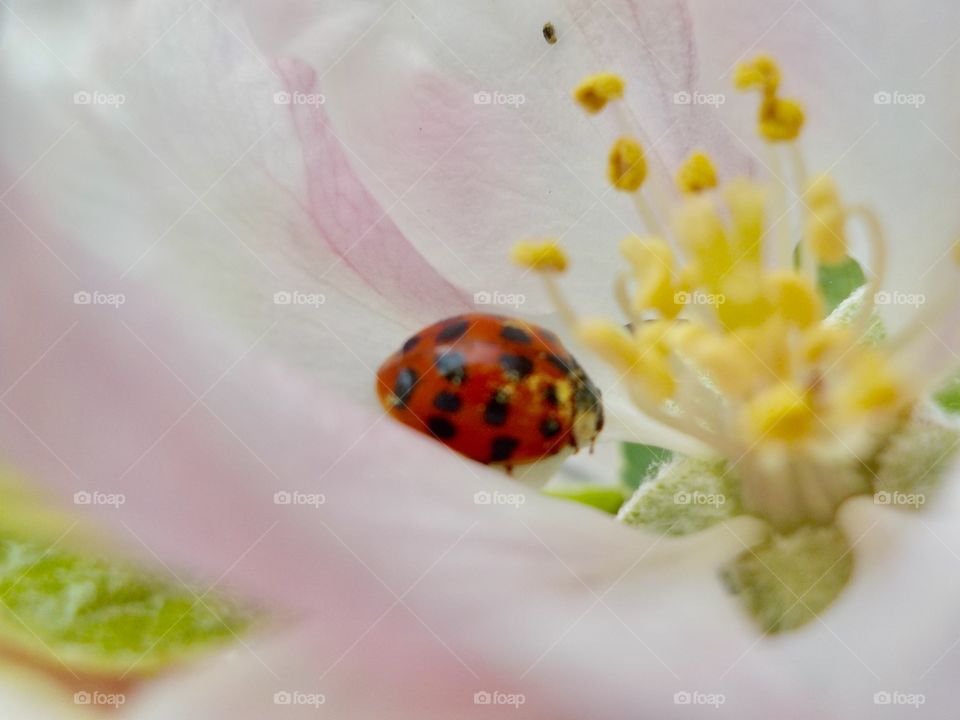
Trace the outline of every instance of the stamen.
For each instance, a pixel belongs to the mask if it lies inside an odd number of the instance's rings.
[[[705,152],[695,151],[685,160],[677,174],[677,184],[681,192],[685,194],[696,194],[717,187],[717,175],[716,170],[710,158]]]
[[[757,89],[761,91],[762,97],[758,118],[758,129],[761,136],[771,142],[791,141],[797,138],[804,123],[804,113],[802,107],[797,101],[780,98],[777,93],[780,81],[780,72],[776,62],[767,56],[760,56],[751,61],[743,63],[736,68],[734,79],[736,87],[741,90]]]
[[[577,323],[576,314],[571,305],[567,302],[554,278],[555,275],[563,272],[567,269],[568,261],[566,255],[554,239],[544,241],[521,241],[515,244],[511,252],[512,260],[519,265],[539,273],[544,283],[548,296],[567,326],[573,328]]]
[[[893,364],[891,354],[858,342],[872,321],[874,298],[887,268],[884,239],[878,218],[864,206],[844,207],[832,178],[823,175],[808,182],[804,159],[796,142],[805,118],[800,103],[780,97],[781,73],[773,59],[761,56],[736,68],[736,87],[760,92],[758,127],[771,155],[776,229],[773,264],[763,242],[769,231],[770,187],[744,177],[730,180],[718,192],[718,173],[707,153],[693,150],[676,173],[676,184],[684,198],[671,216],[676,246],[660,228],[659,218],[668,216],[665,202],[651,208],[643,194],[657,188],[656,157],[646,155],[639,131],[630,127],[628,106],[620,102],[614,109],[621,131],[608,156],[607,175],[614,189],[629,193],[649,233],[625,237],[619,248],[629,267],[614,278],[613,296],[630,325],[604,318],[581,321],[561,293],[555,276],[567,268],[566,257],[554,242],[517,244],[512,258],[540,274],[562,319],[579,340],[617,370],[633,404],[649,417],[735,459],[744,505],[783,530],[805,522],[829,523],[841,501],[870,487],[857,454],[870,458],[901,420],[917,394]],[[852,324],[824,323],[824,300],[817,284],[819,268],[848,260],[846,228],[852,218],[866,225],[874,274]],[[595,113],[623,95],[623,80],[605,73],[585,79],[574,95],[587,112]],[[785,191],[794,188],[802,202],[791,218]],[[796,269],[795,254],[799,248],[802,269]],[[788,177],[782,171],[785,159],[790,162]]]
[[[512,258],[517,264],[539,272],[553,272],[560,273],[566,270],[568,262],[565,254],[556,241],[549,240],[540,242],[532,241],[522,241],[515,244],[512,250]]]
[[[813,180],[808,186],[803,197],[810,214],[806,224],[806,245],[805,252],[808,252],[821,263],[831,265],[841,262],[847,258],[847,245],[845,235],[846,216],[834,182],[829,176],[821,175]]]
[[[608,160],[608,179],[616,189],[627,192],[637,192],[646,178],[647,168],[643,150],[639,143],[631,138],[623,137],[616,141],[611,149]]]
[[[576,102],[582,106],[588,113],[593,114],[599,113],[609,101],[622,98],[625,84],[621,77],[612,73],[599,73],[583,80],[575,90],[573,96]]]

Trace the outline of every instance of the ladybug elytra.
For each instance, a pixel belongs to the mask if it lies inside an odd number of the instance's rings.
[[[396,419],[433,437],[467,457],[486,464],[513,465],[532,463],[571,448],[592,444],[604,423],[600,392],[554,333],[535,325],[496,315],[472,313],[445,319],[420,330],[382,364],[377,373],[377,393],[385,409]]]

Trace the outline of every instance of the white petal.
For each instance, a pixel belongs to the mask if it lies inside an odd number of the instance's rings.
[[[240,329],[251,341],[273,326],[263,343],[292,363],[372,401],[372,369],[416,327],[470,307],[465,295],[443,278],[417,253],[353,172],[351,154],[328,128],[325,108],[303,99],[314,92],[315,72],[290,60],[275,64],[257,52],[236,11],[228,3],[142,3],[116,12],[66,11],[56,3],[34,4],[8,23],[1,83],[9,102],[2,129],[18,141],[4,146],[3,204],[44,241],[46,233],[69,235],[109,260],[113,270],[98,289],[79,276],[76,289],[110,291],[132,277],[163,288],[187,310],[207,315],[210,322]],[[326,303],[276,305],[277,293],[308,293]]]
[[[652,166],[660,153],[673,165],[690,149],[694,135],[701,143],[712,139],[718,153],[736,156],[736,143],[724,134],[712,113],[672,104],[673,93],[687,86],[697,71],[689,23],[682,6],[671,2],[556,3],[547,0],[519,3],[503,0],[452,13],[447,4],[427,1],[387,5],[349,52],[328,68],[317,55],[318,42],[309,41],[312,32],[321,37],[328,27],[323,3],[307,16],[294,10],[289,13],[291,44],[284,49],[304,57],[323,74],[322,85],[335,101],[329,108],[339,135],[363,158],[362,173],[383,203],[396,202],[393,215],[406,234],[444,274],[472,290],[523,293],[532,309],[543,308],[543,294],[530,276],[506,266],[509,245],[526,236],[561,236],[573,256],[574,268],[565,281],[579,307],[612,310],[610,283],[620,262],[616,248],[622,235],[641,230],[628,198],[610,190],[605,178],[606,152],[619,131],[609,113],[592,124],[570,98],[572,88],[587,74],[610,68],[627,77],[630,101],[647,140]],[[547,20],[555,25],[560,41],[551,47],[540,32]],[[476,104],[476,92],[499,94],[505,104]],[[511,95],[523,96],[523,104],[509,104]],[[658,181],[671,185],[670,177],[661,173]]]

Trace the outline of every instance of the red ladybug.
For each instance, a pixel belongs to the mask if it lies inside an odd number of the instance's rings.
[[[394,418],[437,439],[469,458],[487,464],[516,465],[535,462],[566,449],[592,444],[604,424],[600,392],[553,332],[528,323],[500,316],[472,313],[448,318],[422,329],[384,362],[377,372],[377,392],[383,406]]]

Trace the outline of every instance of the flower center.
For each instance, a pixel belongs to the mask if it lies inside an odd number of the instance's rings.
[[[708,154],[695,150],[677,171],[679,198],[671,207],[657,196],[647,201],[647,161],[622,102],[625,82],[611,73],[589,77],[575,90],[574,99],[593,115],[614,103],[621,136],[614,142],[608,158],[608,177],[614,188],[631,196],[645,231],[620,242],[625,268],[614,280],[614,293],[625,319],[580,318],[562,296],[555,277],[566,270],[567,260],[556,241],[518,243],[513,260],[541,274],[554,303],[573,334],[619,372],[621,383],[634,404],[646,414],[697,439],[725,459],[740,483],[745,508],[783,529],[807,522],[830,523],[838,504],[851,495],[870,491],[864,474],[874,456],[912,408],[918,393],[892,361],[886,348],[872,341],[873,299],[884,274],[884,242],[879,222],[866,207],[845,205],[831,176],[808,177],[797,141],[805,118],[800,103],[780,97],[780,71],[773,59],[761,57],[738,67],[734,80],[739,89],[760,91],[758,132],[768,145],[771,168],[791,167],[801,219],[793,232],[785,189],[791,186],[778,177],[765,184],[743,177],[721,182]],[[873,276],[840,312],[826,316],[826,300],[818,285],[819,270],[849,262],[846,230],[852,221],[863,224],[870,247]]]

